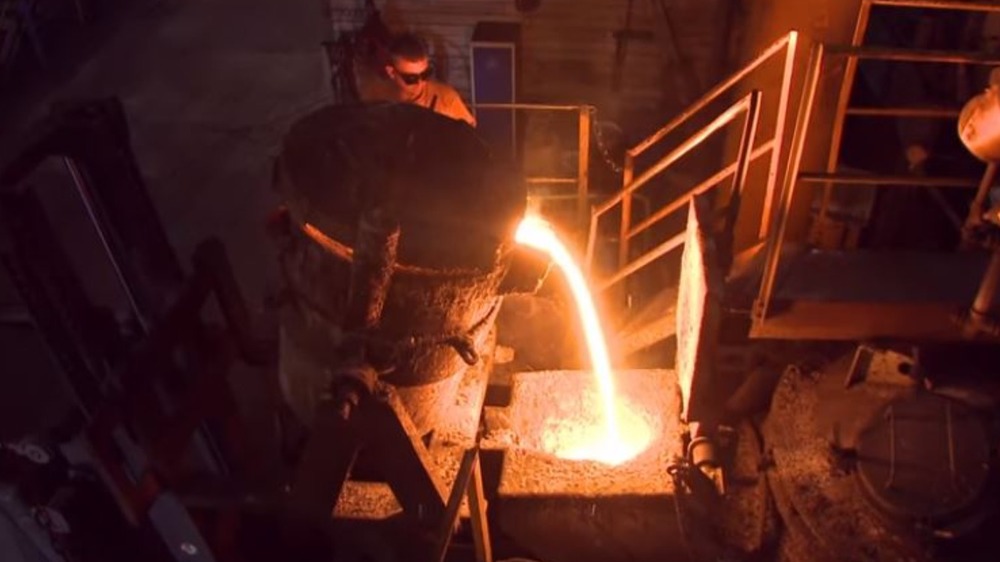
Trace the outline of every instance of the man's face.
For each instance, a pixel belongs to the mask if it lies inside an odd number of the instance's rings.
[[[416,60],[395,57],[392,64],[386,67],[387,73],[403,94],[404,99],[413,99],[419,97],[427,87],[427,80],[429,76],[429,61],[426,56]]]

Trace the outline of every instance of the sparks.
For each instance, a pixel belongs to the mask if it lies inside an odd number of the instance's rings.
[[[627,424],[629,430],[623,436],[610,358],[601,324],[586,280],[566,246],[562,243],[549,223],[537,216],[526,216],[519,225],[514,238],[517,242],[547,253],[566,278],[577,307],[590,358],[591,368],[596,378],[604,416],[604,435],[590,435],[569,447],[555,452],[558,456],[573,460],[593,460],[613,465],[622,463],[632,458],[647,446],[649,441],[649,427],[637,427],[632,423]]]

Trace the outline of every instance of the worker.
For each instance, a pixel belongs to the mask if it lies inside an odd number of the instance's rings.
[[[421,38],[411,33],[405,33],[394,36],[388,47],[389,60],[384,69],[386,77],[390,83],[390,91],[387,96],[392,100],[421,106],[451,118],[464,121],[474,127],[477,122],[455,89],[449,85],[433,79],[427,47]]]

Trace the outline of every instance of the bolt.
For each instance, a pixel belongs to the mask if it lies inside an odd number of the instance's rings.
[[[180,546],[180,550],[185,554],[189,556],[195,556],[198,552],[198,548],[191,543],[187,542],[183,542]]]
[[[49,454],[42,448],[33,444],[28,444],[24,446],[23,455],[36,464],[48,464],[50,460]]]

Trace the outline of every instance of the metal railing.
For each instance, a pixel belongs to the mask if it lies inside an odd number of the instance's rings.
[[[776,209],[775,228],[769,231],[764,249],[765,255],[765,263],[758,295],[752,312],[753,322],[762,321],[766,316],[775,281],[778,263],[790,216],[790,209],[795,193],[795,189],[799,182],[799,169],[815,99],[824,56],[822,44],[817,44],[811,50],[809,63],[791,141],[791,147],[779,203]]]
[[[578,217],[582,225],[587,218],[587,212],[590,204],[589,179],[591,121],[594,111],[591,105],[570,105],[519,103],[478,103],[472,105],[473,111],[506,109],[512,112],[524,110],[537,111],[576,112],[578,116],[578,149],[577,172],[575,177],[527,176],[525,180],[529,187],[529,197],[538,200],[562,200],[567,198],[567,194],[532,194],[530,191],[533,186],[544,185],[576,185],[575,197]],[[516,144],[516,120],[514,141]]]
[[[839,91],[830,140],[826,173],[800,172],[801,160],[825,56],[823,45],[815,46],[811,55],[793,134],[780,200],[776,210],[776,226],[769,234],[764,248],[765,254],[764,267],[758,294],[753,306],[752,319],[754,329],[758,330],[766,321],[774,290],[783,245],[797,186],[802,183],[823,183],[822,199],[815,225],[821,225],[827,218],[832,198],[833,186],[837,184],[873,187],[920,188],[978,188],[965,225],[976,220],[997,171],[996,164],[987,165],[981,180],[950,177],[891,176],[847,174],[837,172],[843,138],[845,116],[886,117],[957,118],[958,108],[881,107],[875,108],[849,107],[859,59],[872,59],[905,62],[991,65],[1000,63],[997,57],[974,53],[896,49],[863,46],[872,7],[878,5],[902,8],[917,8],[1000,13],[1000,4],[993,3],[934,0],[863,0],[860,9],[851,45],[847,47],[831,47],[827,49],[830,55],[846,57],[843,80]]]
[[[597,234],[597,222],[595,217],[609,210],[620,202],[631,199],[633,192],[649,182],[653,178],[707,139],[711,135],[741,116],[745,116],[744,125],[736,162],[726,168],[733,177],[733,196],[737,197],[742,193],[752,156],[751,152],[759,122],[761,91],[753,90],[731,106],[708,125],[687,139],[678,147],[645,172],[621,192],[594,209],[588,235],[587,266],[591,262]],[[686,233],[682,231],[635,259],[621,266],[618,271],[597,284],[598,290],[604,290],[640,270],[682,244]],[[696,194],[706,191],[718,183],[702,182],[700,191],[693,189],[655,213],[649,218],[664,217],[679,209]],[[642,231],[655,221],[643,222],[643,228],[623,229],[626,239]]]
[[[650,136],[626,151],[624,165],[622,190],[592,210],[585,256],[585,266],[592,271],[599,223],[603,215],[620,205],[621,217],[618,244],[618,271],[596,284],[599,289],[605,289],[621,281],[681,245],[684,239],[682,232],[661,243],[629,263],[631,240],[686,205],[695,195],[706,192],[730,176],[734,176],[733,186],[734,196],[742,191],[750,163],[767,153],[771,154],[764,197],[764,211],[759,230],[759,237],[768,231],[783,142],[798,39],[797,32],[791,31],[773,43],[753,60],[704,95],[687,109]],[[744,113],[746,118],[737,160],[695,186],[677,199],[648,215],[636,225],[632,225],[632,204],[638,190],[720,129]],[[783,53],[783,71],[778,99],[773,136],[754,149],[755,136],[760,116],[760,101],[762,94],[759,90],[752,91],[635,178],[635,163],[637,157],[655,145],[771,59]]]
[[[815,224],[822,225],[827,221],[835,184],[850,181],[850,177],[837,174],[843,138],[845,117],[849,115],[876,117],[913,117],[953,119],[958,117],[959,108],[946,108],[882,107],[876,108],[850,107],[850,99],[854,86],[859,60],[864,59],[903,62],[943,63],[989,65],[1000,64],[1000,58],[980,53],[933,51],[863,46],[868,27],[872,8],[878,6],[1000,13],[1000,4],[989,2],[954,1],[942,0],[862,0],[850,46],[843,47],[830,47],[830,53],[847,57],[843,77],[836,104],[826,169],[828,177],[822,178],[823,188],[818,217]],[[953,179],[941,178],[941,183],[933,185],[932,178],[911,178],[901,185],[920,185],[928,187],[956,187]],[[871,177],[867,185],[881,185],[883,180],[892,179]],[[988,169],[983,179],[991,174]],[[863,182],[852,182],[859,186]]]

